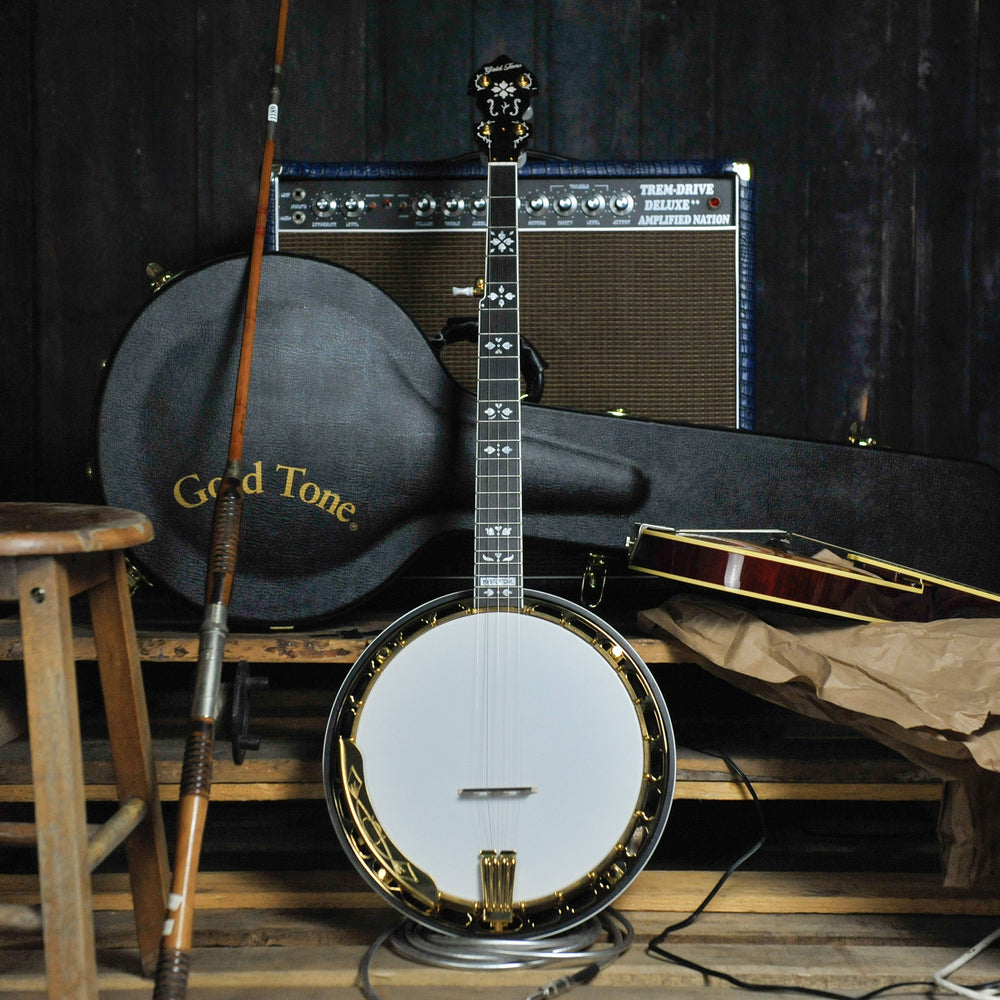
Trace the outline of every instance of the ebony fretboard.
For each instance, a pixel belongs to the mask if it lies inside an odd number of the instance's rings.
[[[517,164],[513,162],[489,163],[485,289],[479,309],[475,534],[475,606],[482,610],[520,607],[523,587],[521,493],[520,357],[518,304]]]

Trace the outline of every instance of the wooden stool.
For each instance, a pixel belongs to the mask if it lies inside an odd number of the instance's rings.
[[[154,534],[148,518],[138,513],[108,507],[60,504],[0,503],[0,600],[18,600],[23,644],[48,995],[57,1000],[98,997],[90,873],[118,844],[125,843],[143,973],[151,976],[155,970],[169,884],[166,844],[130,597],[122,549],[148,541]],[[96,643],[112,758],[121,809],[88,841],[70,597],[87,592]]]

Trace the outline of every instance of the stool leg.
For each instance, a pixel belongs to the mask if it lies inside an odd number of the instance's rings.
[[[86,859],[87,839],[79,713],[67,575],[64,565],[54,557],[23,557],[18,559],[18,592],[23,642],[36,822],[48,995],[51,1000],[97,1000],[97,981],[90,876]]]
[[[147,709],[124,559],[120,550],[106,554],[114,567],[110,578],[88,591],[104,697],[112,758],[120,803],[131,796],[138,796],[148,804],[147,816],[125,842],[142,969],[148,977],[155,973],[170,881],[165,834],[152,749]]]

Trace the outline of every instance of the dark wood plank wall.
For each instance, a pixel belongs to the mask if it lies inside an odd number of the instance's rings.
[[[838,441],[866,405],[871,431],[888,446],[1000,463],[1000,410],[996,389],[1000,332],[1000,5],[990,0],[833,0],[820,6],[793,0],[518,0],[379,0],[291,0],[279,157],[319,160],[397,160],[445,158],[469,150],[472,109],[464,83],[477,63],[505,48],[535,68],[543,87],[536,104],[536,147],[570,157],[615,159],[734,157],[754,163],[757,197],[757,428],[764,432]],[[0,251],[3,499],[94,499],[97,488],[85,478],[101,362],[150,295],[143,267],[153,259],[177,270],[250,246],[277,1],[177,0],[167,6],[124,0],[95,4],[66,0],[7,0],[0,7],[5,137],[0,182],[7,219]]]
[[[32,19],[27,5],[0,5],[0,50],[3,54],[5,85],[0,86],[0,108],[5,132],[4,150],[0,158],[0,203],[5,214],[4,237],[0,242],[0,495],[14,499],[30,499],[35,480],[35,452],[34,429],[37,424],[35,343],[33,213],[35,193],[32,175],[33,128],[30,99],[32,74]]]

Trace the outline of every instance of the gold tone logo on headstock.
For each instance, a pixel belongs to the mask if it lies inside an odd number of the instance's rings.
[[[470,79],[469,94],[475,97],[477,107],[484,119],[476,127],[477,142],[491,161],[511,161],[520,158],[522,147],[530,136],[530,129],[526,122],[531,115],[531,98],[538,88],[533,75],[526,67],[505,55],[501,55],[478,70]]]

